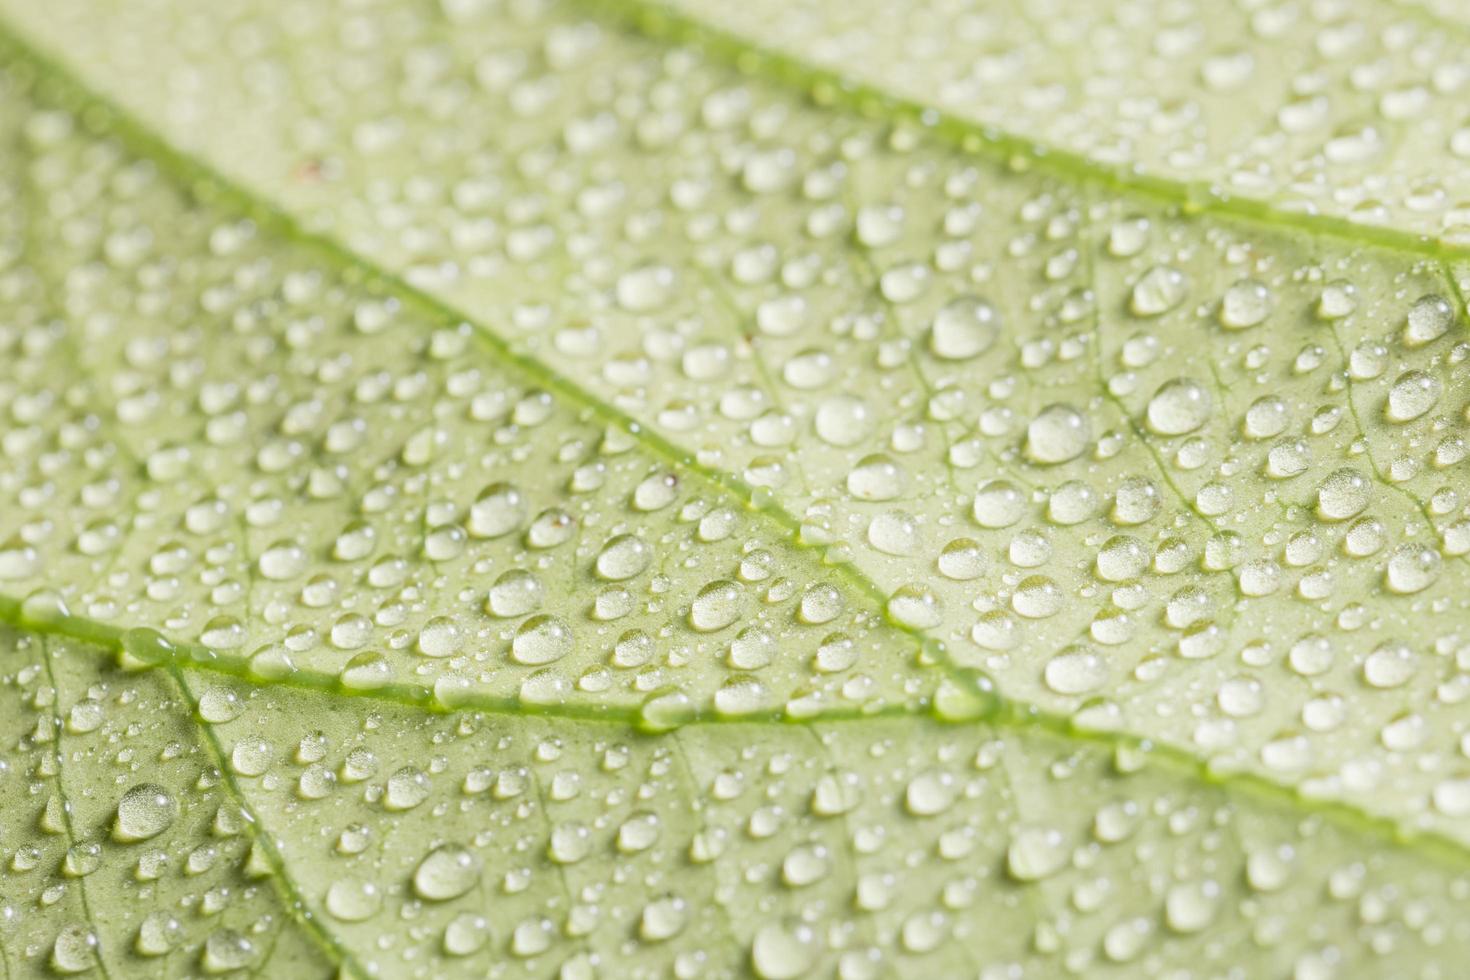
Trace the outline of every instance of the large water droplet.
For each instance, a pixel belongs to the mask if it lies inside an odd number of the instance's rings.
[[[1148,403],[1146,417],[1149,428],[1154,432],[1165,435],[1180,435],[1197,430],[1208,421],[1212,410],[1212,399],[1207,389],[1198,382],[1187,378],[1178,378],[1162,384]]]
[[[119,802],[112,833],[115,840],[125,843],[139,842],[157,836],[170,826],[178,814],[178,803],[167,790],[157,784],[145,783],[134,786],[125,793]]]
[[[446,844],[433,849],[420,863],[413,874],[413,883],[416,893],[426,900],[443,901],[455,898],[466,893],[478,883],[481,872],[481,860],[473,853],[461,845]]]
[[[560,659],[570,653],[574,644],[572,629],[559,618],[547,614],[532,617],[520,625],[512,641],[511,650],[512,659],[521,664],[532,666],[544,665]]]
[[[1029,424],[1027,430],[1026,453],[1033,461],[1044,464],[1056,464],[1074,459],[1086,451],[1091,439],[1091,427],[1085,415],[1073,406],[1065,404],[1053,404],[1043,409]]]
[[[989,303],[974,296],[962,296],[951,301],[939,310],[932,321],[929,343],[931,352],[942,360],[967,360],[978,356],[992,347],[998,337],[1001,327],[1000,315]]]

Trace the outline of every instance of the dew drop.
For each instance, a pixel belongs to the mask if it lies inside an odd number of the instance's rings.
[[[843,611],[844,603],[841,593],[833,586],[826,584],[818,584],[807,589],[800,600],[798,612],[799,619],[805,623],[819,625],[833,621]]]
[[[232,930],[220,930],[211,934],[206,940],[201,961],[204,972],[212,974],[222,974],[245,969],[255,961],[256,949],[250,939]]]
[[[432,901],[444,901],[455,898],[466,893],[479,882],[481,871],[481,860],[464,846],[447,844],[438,847],[428,853],[418,865],[413,876],[414,891],[422,898]]]
[[[595,568],[598,576],[608,581],[622,581],[635,577],[646,569],[652,561],[654,549],[642,539],[630,534],[623,534],[609,539],[595,560]]]
[[[767,924],[758,930],[751,944],[751,968],[760,980],[793,980],[808,975],[816,962],[818,947],[817,934],[811,926],[803,922]]]
[[[1418,299],[1411,307],[1407,315],[1404,333],[1404,341],[1407,346],[1412,347],[1422,346],[1436,340],[1448,332],[1454,321],[1454,309],[1446,299],[1437,295],[1427,295]]]
[[[1022,492],[1009,482],[1002,480],[992,480],[981,487],[974,497],[972,512],[975,520],[981,527],[997,529],[1012,525],[1021,519],[1025,511],[1026,499]]]
[[[85,926],[79,925],[69,925],[62,929],[53,942],[49,965],[58,973],[68,975],[81,973],[94,968],[98,944],[97,935]]]
[[[166,830],[178,815],[178,803],[168,791],[156,784],[145,783],[134,786],[125,793],[119,802],[112,832],[114,840],[124,843],[134,843],[152,838]]]
[[[734,582],[727,580],[720,580],[706,584],[691,603],[689,622],[694,629],[701,632],[710,632],[722,629],[739,619],[742,609],[742,595],[740,587]]]
[[[495,483],[486,487],[470,507],[467,522],[467,530],[470,536],[480,538],[494,538],[506,535],[521,527],[527,516],[527,504],[522,494],[517,488],[505,483]]]
[[[1209,420],[1212,410],[1212,399],[1207,389],[1196,380],[1185,378],[1177,378],[1162,384],[1149,401],[1146,413],[1147,424],[1152,431],[1164,435],[1180,435],[1197,430]]]
[[[541,606],[545,595],[544,585],[538,576],[523,569],[511,569],[500,575],[490,589],[487,597],[486,608],[494,616],[508,618],[523,616],[533,612]]]
[[[572,630],[564,621],[556,617],[542,614],[527,619],[517,630],[512,641],[510,657],[518,663],[530,666],[539,666],[557,661],[571,652],[574,642]]]
[[[1130,309],[1135,315],[1149,317],[1161,315],[1177,306],[1183,301],[1188,285],[1185,275],[1179,270],[1170,266],[1156,265],[1145,272],[1133,287],[1130,302]]]
[[[935,316],[931,326],[929,344],[931,352],[942,360],[968,360],[983,354],[993,346],[1001,329],[1000,316],[991,304],[975,296],[963,296],[946,303]]]
[[[1371,494],[1371,483],[1362,473],[1350,468],[1340,468],[1327,476],[1317,489],[1317,513],[1325,519],[1333,521],[1345,520],[1359,514],[1368,504]]]
[[[1052,827],[1023,827],[1014,834],[1007,850],[1007,870],[1014,879],[1024,882],[1036,881],[1056,873],[1068,862],[1069,855],[1065,840],[1061,832]]]
[[[950,773],[938,770],[931,770],[919,774],[908,783],[905,793],[905,806],[910,814],[925,817],[932,816],[945,812],[954,804],[958,790],[955,779]]]
[[[1043,672],[1046,686],[1060,695],[1077,695],[1098,689],[1106,682],[1108,674],[1106,660],[1091,651],[1081,648],[1071,648],[1049,660]]]
[[[1438,379],[1422,371],[1413,370],[1404,373],[1393,383],[1387,398],[1385,414],[1390,421],[1402,423],[1414,420],[1429,412],[1437,403],[1441,395],[1442,385]]]
[[[1410,594],[1422,591],[1434,583],[1439,577],[1444,560],[1437,549],[1423,543],[1406,543],[1395,548],[1389,558],[1385,573],[1385,582],[1391,591],[1400,594]]]
[[[1256,326],[1263,322],[1271,312],[1272,298],[1270,291],[1264,284],[1254,280],[1240,280],[1227,289],[1222,299],[1219,316],[1220,324],[1229,329],[1243,329]]]
[[[343,922],[358,922],[371,918],[381,907],[382,897],[377,885],[372,882],[349,878],[339,878],[328,887],[324,903],[329,914]]]
[[[1091,427],[1085,415],[1074,407],[1066,404],[1053,404],[1043,409],[1028,425],[1025,451],[1033,461],[1043,464],[1056,464],[1070,461],[1085,452],[1091,440]]]

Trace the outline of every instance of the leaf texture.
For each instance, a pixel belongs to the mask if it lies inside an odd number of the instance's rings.
[[[0,211],[0,617],[3,621],[0,946],[7,975],[518,976],[1448,976],[1464,952],[1469,828],[1466,372],[1456,93],[1467,70],[1452,16],[1404,4],[936,6],[254,1],[234,8],[64,1],[45,8],[3,4]]]

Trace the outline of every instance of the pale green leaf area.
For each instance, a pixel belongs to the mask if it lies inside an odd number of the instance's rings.
[[[1043,3],[511,0],[0,1],[0,717],[0,976],[515,977],[1456,977],[1470,952],[1470,357],[1464,296],[1470,265],[1470,20],[1456,4],[1383,0]]]

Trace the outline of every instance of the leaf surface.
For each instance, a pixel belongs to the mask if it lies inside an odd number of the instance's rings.
[[[1463,748],[1467,655],[1466,385],[1458,130],[1443,127],[1464,72],[1452,20],[1383,1],[1303,10],[1097,4],[1080,17],[898,6],[256,2],[231,9],[66,1],[45,9],[6,3],[3,84],[0,587],[5,697],[0,945],[8,973],[450,976],[1159,975],[1443,975],[1470,940],[1462,918],[1470,829],[1470,763]]]

